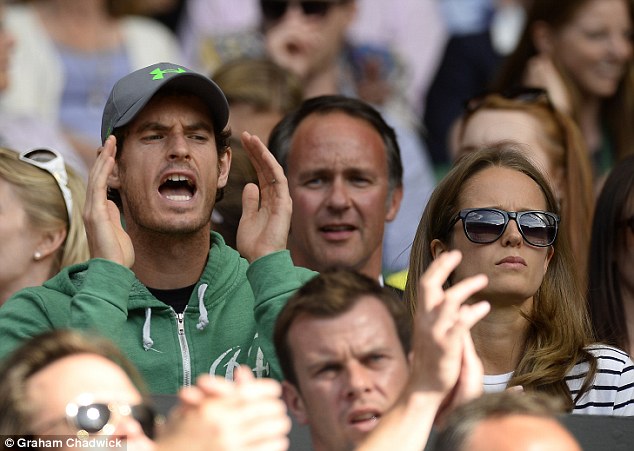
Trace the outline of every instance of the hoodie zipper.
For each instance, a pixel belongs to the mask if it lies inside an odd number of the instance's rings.
[[[190,355],[187,341],[185,333],[184,322],[184,312],[182,313],[177,313],[178,337],[181,350],[181,354],[183,367],[183,386],[191,386],[191,366]]]

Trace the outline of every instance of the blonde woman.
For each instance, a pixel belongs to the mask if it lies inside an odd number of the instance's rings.
[[[83,181],[71,168],[66,166],[60,154],[50,149],[37,149],[20,153],[4,148],[0,148],[0,239],[0,305],[21,288],[40,285],[64,267],[87,260],[89,255],[82,215],[85,196],[85,187]]]

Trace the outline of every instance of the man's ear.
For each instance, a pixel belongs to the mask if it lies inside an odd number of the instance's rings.
[[[387,212],[386,217],[386,222],[392,222],[396,217],[400,208],[401,203],[403,196],[403,186],[396,186],[392,191],[390,195],[389,203]]]
[[[225,187],[227,183],[231,165],[232,155],[232,151],[230,147],[228,147],[224,154],[219,158],[218,165],[218,179],[217,188],[221,188]]]
[[[38,260],[45,258],[57,252],[64,242],[67,236],[67,232],[65,228],[61,228],[56,230],[42,232],[36,250],[39,255]]]
[[[115,162],[112,170],[110,174],[107,179],[107,187],[114,189],[118,189],[121,187],[120,174],[120,159],[115,158]]]
[[[294,416],[298,423],[305,425],[309,424],[309,419],[302,396],[296,386],[285,380],[282,383],[282,397],[286,404],[288,409]]]
[[[430,245],[430,249],[431,253],[433,259],[437,259],[441,254],[442,253],[448,251],[447,247],[443,242],[438,239],[433,239]]]

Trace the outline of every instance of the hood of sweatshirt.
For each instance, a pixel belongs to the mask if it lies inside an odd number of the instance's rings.
[[[216,304],[220,303],[242,284],[246,281],[245,274],[248,267],[248,262],[238,254],[236,250],[226,245],[222,237],[215,232],[211,232],[211,245],[206,265],[200,278],[194,289],[188,305],[188,310],[194,307],[198,309],[202,300],[205,308],[210,309]],[[82,287],[88,275],[88,269],[90,265],[99,260],[113,277],[126,280],[129,284],[129,296],[127,306],[128,310],[154,308],[169,310],[169,306],[155,298],[137,278],[131,270],[115,263],[100,259],[93,259],[88,261],[65,268],[57,275],[43,284],[46,287],[73,297]]]

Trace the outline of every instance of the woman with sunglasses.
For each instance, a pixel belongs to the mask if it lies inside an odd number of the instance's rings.
[[[78,448],[89,449],[119,449],[131,451],[171,451],[179,449],[208,451],[264,449],[274,451],[287,449],[290,424],[281,395],[280,384],[270,379],[255,379],[250,369],[243,367],[236,369],[235,383],[206,376],[201,377],[195,385],[183,390],[167,422],[159,420],[153,409],[144,384],[137,370],[110,341],[84,335],[76,331],[56,329],[29,340],[4,361],[0,369],[0,436],[12,436],[13,442],[0,440],[0,451],[8,451],[20,447],[19,438],[31,440],[60,440],[59,445],[46,446],[64,451]],[[95,447],[81,446],[81,438],[91,441]]]
[[[85,196],[85,187],[82,178],[64,164],[61,154],[49,149],[37,149],[19,154],[12,150],[0,147],[0,242],[0,305],[19,289],[40,285],[58,272],[63,267],[88,260],[89,254],[82,215]]]
[[[634,415],[634,364],[625,353],[615,348],[594,344],[582,290],[575,274],[565,231],[559,229],[558,208],[549,184],[540,171],[521,152],[509,145],[497,145],[468,154],[457,163],[432,194],[419,225],[412,248],[406,293],[407,300],[416,299],[419,288],[416,282],[433,260],[449,250],[460,250],[464,259],[447,280],[448,286],[482,272],[488,277],[488,285],[467,302],[486,300],[491,304],[490,314],[472,328],[473,341],[484,368],[484,390],[494,392],[518,385],[526,391],[544,392],[560,399],[570,412],[587,414]]]
[[[583,138],[573,119],[553,106],[546,91],[538,88],[521,88],[505,94],[491,93],[471,99],[459,122],[452,147],[452,155],[454,160],[480,147],[511,140],[520,143],[527,156],[539,167],[543,169],[553,189],[562,217],[562,225],[572,246],[575,263],[581,280],[585,280],[587,259],[594,202],[593,178],[591,164]]]
[[[634,66],[632,55],[632,32],[634,21],[634,0],[533,0],[527,12],[526,24],[516,49],[508,58],[499,75],[496,90],[502,91],[521,84],[547,88],[556,106],[571,115],[579,126],[586,141],[597,177],[604,175],[614,163],[626,155],[632,153],[634,138]]]
[[[592,258],[589,263],[589,283],[588,300],[592,322],[598,339],[623,349],[632,354],[634,350],[634,155],[626,158],[613,168],[604,185],[597,202],[593,225],[590,252]]]

